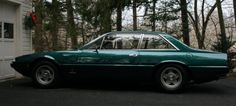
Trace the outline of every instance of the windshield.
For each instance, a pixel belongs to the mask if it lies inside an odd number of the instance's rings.
[[[108,34],[103,34],[105,35],[102,35],[94,39],[80,48],[79,50],[81,50],[89,48],[90,46],[91,45],[97,42],[98,41],[102,40],[103,37],[107,35]]]

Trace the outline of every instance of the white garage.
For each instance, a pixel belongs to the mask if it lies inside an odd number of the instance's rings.
[[[31,12],[31,0],[1,0],[0,3],[0,80],[3,79],[19,76],[18,75],[10,66],[11,61],[17,56],[25,54],[32,53],[32,42],[31,31],[29,30],[25,30],[24,27],[24,17],[28,14],[26,13]]]

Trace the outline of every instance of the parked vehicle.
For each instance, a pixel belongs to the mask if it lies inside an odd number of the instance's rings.
[[[227,54],[217,52],[195,49],[189,47],[172,36],[165,33],[157,32],[111,32],[103,35],[88,43],[78,50],[62,51],[48,52],[38,53],[16,57],[14,62],[11,65],[14,69],[25,76],[31,77],[39,87],[46,88],[54,87],[60,83],[63,78],[78,74],[79,76],[88,75],[108,75],[119,76],[119,78],[134,78],[147,79],[151,81],[154,81],[163,89],[170,92],[179,90],[190,82],[199,83],[215,80],[226,76],[229,71],[227,60]]]

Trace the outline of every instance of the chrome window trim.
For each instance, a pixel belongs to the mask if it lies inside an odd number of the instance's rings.
[[[109,35],[110,34],[105,34],[107,35],[103,36],[102,41],[98,50],[103,50],[101,49],[104,42],[105,37]]]
[[[158,35],[168,42],[170,45],[171,43],[171,47],[172,45],[177,51],[181,50],[177,47],[171,42],[163,36],[160,34],[158,34]]]
[[[177,51],[177,49],[137,49],[140,50],[149,50],[162,51]]]
[[[140,50],[143,39],[143,35],[145,35],[141,33],[140,36],[139,43],[137,47],[137,50]]]

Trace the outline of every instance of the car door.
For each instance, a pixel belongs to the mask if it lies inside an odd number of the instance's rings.
[[[138,62],[137,63],[137,58],[139,54],[137,49],[140,41],[141,35],[142,34],[134,34],[121,33],[110,36],[106,36],[103,41],[100,51],[98,51],[98,53],[101,57],[100,65],[101,64],[108,67],[108,68],[105,69],[119,70],[121,71],[130,70],[135,67],[135,66]]]
[[[177,52],[179,51],[166,40],[162,37],[158,35],[146,34],[144,36],[143,34],[142,40],[140,45],[139,54],[139,64],[143,66],[138,69],[143,70],[145,70],[146,73],[143,73],[149,76],[156,70],[154,66],[160,64],[161,62],[173,60],[173,61],[176,60],[184,59],[180,57],[185,57],[185,54],[181,52]]]
[[[138,51],[137,52],[138,45],[140,41],[141,34],[108,34],[103,37],[97,41],[94,42],[94,44],[90,45],[89,49],[87,49],[81,50],[81,52],[78,56],[78,69],[83,72],[89,72],[96,73],[96,75],[102,74],[99,72],[104,72],[107,74],[105,75],[114,74],[118,74],[123,75],[122,72],[127,72],[133,69],[137,63]],[[96,48],[93,47],[98,47]]]

